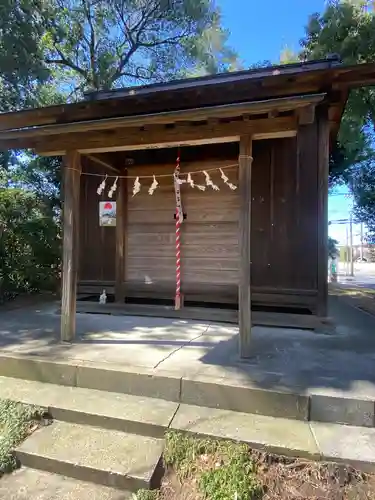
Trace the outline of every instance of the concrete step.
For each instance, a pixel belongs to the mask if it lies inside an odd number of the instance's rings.
[[[239,366],[238,373],[228,376],[185,375],[178,372],[120,365],[113,363],[81,361],[74,360],[66,361],[47,359],[35,356],[8,355],[4,351],[0,353],[0,376],[10,377],[65,386],[102,391],[180,403],[260,415],[306,421],[317,421],[375,428],[375,394],[373,390],[365,393],[321,388],[309,391],[289,390],[277,387],[265,388],[248,378],[245,371],[246,364]],[[134,408],[139,403],[134,400]],[[157,435],[141,430],[149,435]],[[327,385],[333,383],[327,380]],[[103,409],[106,403],[103,399]]]
[[[308,422],[229,411],[181,404],[171,424],[172,429],[200,436],[233,440],[247,443],[254,448],[281,455],[327,461],[342,462],[368,473],[375,473],[375,429],[362,427],[315,422]]]
[[[132,492],[101,486],[55,474],[28,468],[21,468],[11,474],[2,477],[0,483],[0,498],[8,500],[95,500],[132,500]]]
[[[59,474],[76,479],[134,492],[142,488],[149,488],[158,484],[161,471],[160,460],[163,449],[163,440],[94,427],[62,422],[54,422],[53,425],[39,429],[18,447],[15,451],[16,456],[23,466]]]
[[[51,416],[57,420],[94,426],[157,438],[163,438],[165,431],[168,427],[178,407],[178,403],[171,402],[160,399],[129,395],[74,387],[64,386],[6,377],[0,377],[0,399],[9,399],[27,404],[33,404],[46,408]]]
[[[45,406],[57,420],[50,428],[40,430],[23,444],[17,452],[23,463],[30,466],[64,474],[78,478],[123,487],[122,477],[127,474],[121,466],[123,453],[128,461],[124,466],[134,470],[130,462],[133,454],[136,463],[143,447],[148,450],[150,443],[157,450],[153,456],[151,470],[160,456],[162,447],[162,437],[167,428],[199,435],[245,442],[255,448],[260,448],[272,453],[318,460],[342,461],[367,472],[375,472],[375,429],[357,426],[350,426],[266,416],[258,414],[186,404],[178,404],[153,398],[145,398],[123,394],[42,383],[5,377],[0,377],[0,397]],[[130,433],[148,435],[145,438]],[[73,457],[68,447],[74,448]],[[101,463],[102,453],[106,460]]]

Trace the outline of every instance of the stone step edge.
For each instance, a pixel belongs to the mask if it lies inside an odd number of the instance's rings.
[[[28,498],[32,499],[39,498],[41,490],[46,497],[56,499],[58,493],[58,498],[65,500],[99,499],[104,500],[130,500],[134,499],[133,492],[126,490],[108,487],[84,481],[79,480],[58,474],[27,467],[15,470],[11,475],[7,475],[6,480],[0,483],[0,498],[11,500],[15,500],[19,498]]]
[[[99,469],[77,464],[75,464],[37,454],[26,452],[16,449],[14,452],[17,459],[22,465],[31,468],[72,478],[77,480],[123,490],[136,492],[141,489],[151,489],[152,485],[156,484],[161,473],[156,470],[160,468],[161,457],[156,466],[150,483],[138,478],[133,477],[129,475],[123,475],[116,472]]]
[[[89,425],[95,427],[155,438],[163,438],[165,432],[179,407],[178,403],[152,398],[77,387],[64,386],[47,383],[0,376],[0,399],[8,399],[25,404],[32,404],[44,408],[49,417],[59,421],[84,425]]]
[[[282,439],[276,443],[271,431],[270,437],[265,438],[266,433],[262,427],[253,426],[249,437],[249,423],[246,422],[248,414],[240,414],[230,411],[180,405],[179,409],[167,430],[199,437],[245,443],[251,448],[268,453],[289,457],[306,459],[318,462],[333,462],[351,466],[365,473],[375,473],[375,445],[373,445],[373,459],[351,457],[343,451],[338,455],[331,452],[319,438],[314,427],[325,426],[333,428],[335,432],[353,433],[372,433],[370,439],[375,442],[375,429],[366,429],[359,427],[331,424],[307,422],[298,422],[298,426],[310,435],[310,443],[308,438],[300,440],[299,446],[295,444],[294,430],[296,423],[287,422],[293,426],[293,431],[286,430]],[[126,489],[134,491],[141,488],[158,487],[164,471],[161,456],[155,468],[150,483],[146,483],[140,479],[85,466],[73,464],[32,453],[25,453],[16,449],[16,455],[22,464],[34,468],[54,473],[62,474],[76,479],[121,489]],[[221,433],[216,431],[218,427],[214,423],[213,430],[207,430],[205,422],[213,422],[221,414],[230,421],[233,417],[237,421],[241,418],[246,428],[242,431],[235,427],[235,422],[230,427],[230,431],[224,429]],[[277,425],[282,425],[284,419],[251,415],[252,419],[268,420],[267,426],[273,420],[281,420]],[[205,413],[204,418],[198,418],[194,421],[189,421],[189,410],[194,412]],[[184,413],[187,409],[188,418]]]
[[[10,355],[0,352],[0,376],[5,376],[61,385],[136,395],[167,400],[173,402],[214,408],[227,409],[240,412],[307,421],[317,421],[367,427],[375,427],[375,398],[350,398],[314,393],[306,394],[284,390],[263,388],[252,385],[245,385],[229,378],[218,378],[207,376],[190,378],[165,370],[151,370],[140,367],[119,367],[113,364],[77,361],[73,362],[46,359],[34,356]]]
[[[113,419],[104,415],[94,415],[86,412],[78,411],[71,409],[61,409],[53,407],[46,407],[50,414],[55,420],[82,425],[94,426],[108,430],[117,430],[129,434],[134,434],[162,439],[167,430],[188,433],[202,437],[210,437],[214,439],[228,439],[234,441],[241,441],[247,444],[254,449],[261,449],[270,453],[288,456],[307,458],[313,460],[318,460],[349,463],[360,470],[367,472],[375,472],[375,464],[367,461],[355,461],[348,459],[331,456],[326,456],[319,451],[310,452],[302,447],[298,448],[276,445],[270,442],[264,443],[253,440],[241,439],[241,437],[233,437],[233,435],[220,435],[213,432],[209,433],[186,429],[182,428],[179,423],[181,416],[186,408],[195,409],[199,412],[207,412],[212,417],[221,413],[225,413],[229,419],[234,416],[242,418],[245,422],[249,418],[257,418],[264,421],[273,419],[279,421],[279,425],[283,425],[283,421],[287,419],[257,415],[226,410],[219,410],[210,408],[196,407],[192,405],[176,404],[176,408],[172,416],[167,425],[156,425],[158,432],[147,433],[144,432],[149,424],[144,424],[137,422],[133,422],[137,429],[133,429],[127,425],[130,420],[118,418],[119,426],[108,424]],[[297,421],[293,425],[305,426],[312,431],[311,426],[314,422]],[[333,424],[344,429],[345,425]],[[47,384],[53,387],[59,387],[52,384]],[[203,421],[207,420],[211,420],[211,418],[204,418]],[[284,438],[288,438],[287,432]],[[288,423],[294,422],[290,419]],[[356,428],[351,425],[351,429]]]
[[[68,423],[72,423],[102,428],[108,430],[115,430],[126,433],[162,439],[168,426],[147,423],[137,420],[130,420],[126,418],[116,417],[104,415],[100,415],[72,409],[62,408],[55,406],[47,406],[47,411],[53,420],[62,421]]]
[[[246,419],[246,414],[241,415],[234,412],[182,405],[172,421],[170,430],[197,437],[224,440],[243,443],[255,450],[296,459],[300,458],[318,462],[331,462],[351,467],[368,474],[375,474],[375,429],[337,424],[317,422],[294,422],[290,420],[271,417],[261,417],[254,415],[248,415],[251,419]],[[272,432],[272,423],[282,427],[286,422],[281,439]],[[302,431],[302,436],[296,440],[296,434]],[[353,448],[354,441],[358,449]],[[221,429],[221,434],[216,430]],[[281,422],[270,422],[273,420]]]
[[[141,436],[90,426],[56,421],[49,426],[40,428],[15,448],[13,452],[19,463],[24,466],[69,477],[75,479],[110,487],[134,492],[140,489],[151,489],[159,486],[163,474],[162,461],[162,455],[164,447],[164,440],[145,436]]]

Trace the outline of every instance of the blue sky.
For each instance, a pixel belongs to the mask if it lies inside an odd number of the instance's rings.
[[[278,61],[281,51],[286,47],[297,51],[299,47],[299,41],[304,35],[304,28],[311,13],[323,11],[326,0],[216,0],[222,12],[223,24],[231,33],[229,40],[230,46],[235,49],[244,63],[245,67],[263,60]],[[353,201],[343,196],[348,190],[344,187],[335,190],[329,198],[329,220],[348,218]],[[333,224],[329,227],[330,235],[345,244],[345,226]],[[359,227],[354,227],[354,241],[358,243]]]

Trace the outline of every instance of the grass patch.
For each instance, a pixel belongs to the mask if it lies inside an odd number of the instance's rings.
[[[157,490],[140,490],[135,494],[133,495],[133,499],[131,500],[157,500],[160,498],[159,491]]]
[[[182,433],[171,431],[166,434],[166,443],[164,455],[165,474],[159,491],[141,491],[134,495],[134,500],[318,500],[375,500],[375,475],[364,474],[345,464],[317,462],[272,454],[265,451],[252,449],[246,445],[233,442],[195,437]]]
[[[329,286],[329,294],[338,296],[357,297],[369,298],[374,299],[375,297],[375,289],[372,289],[363,287],[338,284],[334,284]]]
[[[244,500],[251,500],[260,498],[263,492],[262,486],[258,478],[255,464],[251,456],[247,445],[226,441],[198,438],[181,433],[171,431],[166,434],[166,445],[164,455],[164,462],[166,466],[173,467],[180,481],[194,477],[199,490],[204,498],[212,500],[225,500],[229,499]]]
[[[12,450],[19,444],[31,433],[37,428],[42,420],[45,410],[39,407],[23,404],[8,400],[0,400],[0,476],[17,468],[17,463]]]

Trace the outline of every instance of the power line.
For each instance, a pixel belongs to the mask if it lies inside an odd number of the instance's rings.
[[[329,194],[329,196],[345,196],[347,198],[351,198],[354,196],[350,193],[331,193],[333,194]]]

